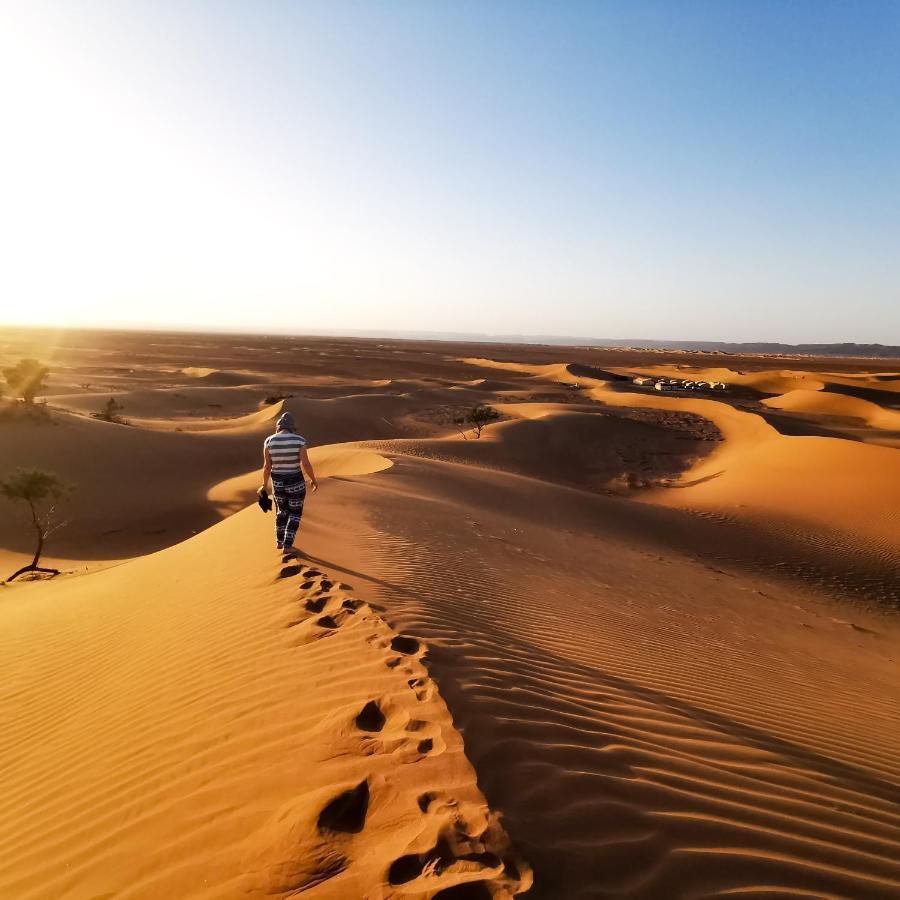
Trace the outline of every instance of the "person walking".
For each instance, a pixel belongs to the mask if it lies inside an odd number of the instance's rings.
[[[291,550],[301,521],[306,493],[306,483],[303,472],[308,475],[314,493],[318,487],[314,470],[307,454],[306,440],[297,433],[294,418],[290,412],[284,412],[277,421],[275,433],[264,440],[264,455],[263,482],[260,492],[265,492],[271,477],[276,514],[275,520],[276,548],[280,550]]]

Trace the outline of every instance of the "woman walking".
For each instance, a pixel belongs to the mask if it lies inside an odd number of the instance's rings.
[[[296,432],[295,422],[291,413],[285,411],[277,421],[275,433],[265,439],[264,448],[263,484],[261,490],[265,492],[271,475],[275,507],[276,548],[280,550],[291,550],[300,525],[306,493],[306,484],[303,471],[307,473],[314,493],[318,489],[317,480],[306,450],[306,440]]]

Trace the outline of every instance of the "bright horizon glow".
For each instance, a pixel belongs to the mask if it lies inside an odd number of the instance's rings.
[[[396,330],[735,341],[900,343],[900,6],[890,3],[546,3],[204,2],[23,2],[0,7],[0,74],[3,80],[4,136],[0,146],[0,324],[256,331]]]

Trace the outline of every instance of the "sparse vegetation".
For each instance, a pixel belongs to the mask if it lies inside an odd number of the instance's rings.
[[[119,404],[115,399],[111,397],[106,402],[100,412],[92,413],[93,417],[107,422],[118,424],[128,424],[128,422],[122,418],[120,414],[125,408],[123,404]]]
[[[26,404],[33,405],[36,395],[47,387],[44,382],[50,370],[35,359],[24,359],[12,367],[3,369],[3,374],[7,384],[14,396],[23,400]]]
[[[37,545],[32,562],[16,571],[6,579],[8,583],[26,572],[58,574],[60,570],[38,566],[47,537],[67,523],[56,518],[56,504],[70,492],[70,487],[54,474],[39,470],[24,470],[20,469],[7,478],[0,481],[0,494],[10,501],[20,501],[28,504],[37,539]]]
[[[21,423],[25,422],[44,425],[51,424],[58,424],[51,416],[45,403],[37,403],[27,404],[16,400],[0,400],[0,423],[13,422]]]
[[[267,405],[273,405],[278,402],[284,400],[293,398],[294,394],[287,394],[280,393],[268,395],[264,398],[264,403]]]
[[[483,428],[488,424],[501,418],[500,413],[489,405],[478,405],[464,413],[456,415],[453,419],[453,423],[465,439],[469,439],[465,430],[470,427],[474,432],[476,439],[480,438]]]

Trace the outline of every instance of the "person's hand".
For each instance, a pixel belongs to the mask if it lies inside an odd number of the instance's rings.
[[[311,483],[311,487],[314,494],[318,489],[318,484],[317,480],[313,480]]]

